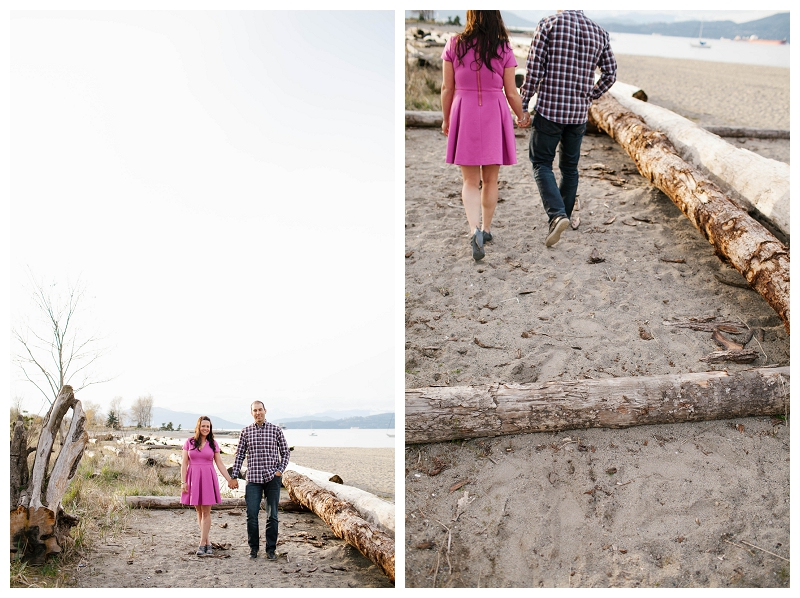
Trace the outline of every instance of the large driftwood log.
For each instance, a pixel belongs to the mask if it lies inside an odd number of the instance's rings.
[[[713,245],[718,255],[722,256],[743,275],[753,289],[760,293],[781,318],[788,334],[790,330],[789,279],[789,251],[777,238],[724,195],[720,188],[707,177],[682,159],[666,135],[647,126],[642,118],[626,109],[610,94],[606,94],[591,105],[589,113],[591,120],[620,144],[635,162],[641,174],[666,194]]]
[[[328,524],[335,535],[354,547],[383,571],[393,583],[395,578],[395,550],[393,537],[366,521],[351,504],[338,498],[335,494],[320,487],[306,476],[288,469],[283,476],[283,484],[287,489],[291,498],[307,507]]]
[[[28,486],[30,473],[28,468],[27,461],[28,455],[36,449],[27,445],[27,434],[24,427],[24,420],[21,414],[19,414],[15,423],[12,437],[10,455],[10,485],[11,497],[10,504],[13,506],[18,504],[21,492]]]
[[[180,502],[180,497],[174,496],[127,496],[125,499],[127,505],[132,508],[149,509],[186,509],[192,507],[185,505]],[[213,505],[213,510],[225,510],[246,508],[245,498],[222,498],[222,504]],[[279,502],[279,509],[291,512],[308,512],[309,510],[302,505],[291,500],[283,500]]]
[[[355,487],[346,485],[342,482],[338,475],[301,466],[290,461],[287,470],[291,470],[306,476],[319,486],[333,493],[340,499],[353,505],[362,517],[371,523],[378,526],[387,533],[394,534],[395,530],[395,505],[387,502],[370,493]]]
[[[789,224],[790,172],[788,164],[767,158],[740,147],[735,147],[714,133],[667,109],[640,101],[631,96],[626,87],[618,88],[616,84],[608,91],[624,108],[642,117],[647,126],[665,134],[683,159],[704,172],[733,200],[750,212],[757,212],[784,235],[789,236]]]
[[[547,432],[596,427],[621,428],[639,425],[671,423],[781,414],[789,413],[789,367],[753,369],[730,374],[724,371],[643,377],[637,377],[521,385],[496,385],[477,387],[434,387],[405,390],[406,444],[440,442],[458,439],[538,432]]]
[[[36,456],[26,489],[14,488],[13,484],[26,475],[20,471],[11,475],[12,497],[17,493],[17,501],[11,505],[10,524],[11,555],[36,564],[42,564],[48,555],[60,552],[70,530],[79,520],[63,511],[61,501],[69,482],[74,475],[88,441],[88,435],[84,428],[85,416],[79,401],[75,397],[71,387],[65,385],[59,393],[43,427],[36,450]],[[72,419],[66,439],[59,452],[52,470],[48,468],[58,429],[71,408]],[[18,447],[11,451],[19,454],[18,467],[27,469],[27,463],[20,458],[24,441],[17,439]]]

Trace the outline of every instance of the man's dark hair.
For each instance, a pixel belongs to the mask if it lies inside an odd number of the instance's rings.
[[[253,408],[253,407],[256,403],[260,404],[262,407],[262,408],[266,409],[264,403],[261,401],[260,400],[256,400],[251,403],[251,412]]]

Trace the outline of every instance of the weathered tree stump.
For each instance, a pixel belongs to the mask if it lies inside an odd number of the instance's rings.
[[[79,519],[64,512],[61,506],[61,500],[76,470],[88,441],[88,434],[85,430],[85,414],[71,387],[64,385],[51,409],[40,435],[33,467],[29,476],[27,465],[27,456],[33,449],[28,449],[26,435],[20,421],[16,423],[11,449],[11,476],[10,550],[12,556],[34,564],[42,564],[48,555],[61,552],[66,538]],[[65,442],[59,452],[53,467],[48,469],[58,428],[71,408],[72,418]]]

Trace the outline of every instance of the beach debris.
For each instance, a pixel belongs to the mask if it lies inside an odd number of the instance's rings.
[[[489,349],[503,349],[503,347],[488,345],[482,342],[476,337],[474,337],[474,343],[480,347],[482,348]]]
[[[687,320],[675,321],[663,321],[662,325],[683,328],[689,328],[696,331],[700,331],[713,332],[717,329],[727,332],[737,334],[742,333],[744,330],[738,322],[728,321],[717,321],[715,316],[711,316],[700,318],[691,318]]]
[[[554,472],[550,472],[548,476],[548,481],[552,484],[550,485],[555,485],[555,483],[558,479],[558,475]]]
[[[700,361],[711,363],[718,363],[728,361],[736,363],[750,363],[754,361],[758,358],[758,353],[750,349],[744,349],[740,351],[717,351],[700,358]]]
[[[660,261],[668,263],[676,263],[685,264],[686,262],[685,258],[681,257],[677,258],[660,258]]]
[[[577,230],[579,228],[580,224],[580,216],[576,215],[573,215],[570,222],[571,227],[573,230]]]
[[[653,340],[654,338],[652,334],[642,326],[639,326],[639,336],[644,340]]]
[[[505,259],[506,263],[508,263],[512,268],[513,269],[520,269],[524,272],[528,272],[528,269],[523,266],[521,262],[517,261],[515,261],[509,256],[508,255]]]
[[[445,297],[450,295],[450,291],[448,288],[444,287],[441,287],[437,290],[443,295],[441,296],[445,296]]]
[[[460,516],[466,509],[477,497],[470,497],[468,491],[465,491],[462,497],[457,501],[456,510],[456,514],[452,520],[457,521]]]
[[[728,351],[741,351],[745,346],[725,336],[721,331],[719,327],[716,327],[712,334],[712,339],[720,346],[724,349]]]
[[[651,224],[655,222],[651,219],[647,217],[642,217],[632,216],[633,220],[634,220]]]
[[[622,223],[626,225],[634,227],[638,225],[637,224],[634,220],[626,219],[621,221],[623,222]]]
[[[617,473],[617,469],[616,467],[612,467],[605,470],[605,472],[609,475],[613,475]]]
[[[405,253],[405,258],[410,258],[414,253],[414,251],[412,250],[409,251]]]
[[[469,478],[465,480],[457,482],[454,484],[449,488],[449,492],[451,493],[459,489],[465,485],[472,482]]]
[[[605,261],[605,258],[601,257],[597,249],[593,248],[588,259],[588,263],[601,263]]]
[[[744,425],[742,424],[737,424],[735,427],[736,430],[740,433],[744,433],[745,429]]]
[[[603,221],[603,225],[609,225],[613,223],[616,219],[616,215],[615,215],[613,216],[612,216],[604,222]]]
[[[431,549],[435,547],[435,543],[434,542],[429,540],[425,540],[415,545],[415,548],[421,550],[426,550]]]

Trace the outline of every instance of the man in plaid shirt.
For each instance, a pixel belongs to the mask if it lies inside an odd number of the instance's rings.
[[[522,88],[523,110],[527,111],[532,95],[536,94],[535,113],[529,147],[529,156],[533,166],[534,177],[550,224],[545,244],[549,247],[555,244],[569,225],[578,186],[578,162],[590,104],[608,90],[616,80],[616,61],[610,47],[608,33],[578,10],[565,10],[541,20],[537,26],[528,56],[525,82]],[[560,142],[559,168],[561,172],[561,184],[557,186],[552,166]],[[595,72],[598,67],[602,73],[595,84]]]
[[[281,477],[289,461],[290,452],[283,433],[279,427],[265,420],[266,410],[261,400],[251,403],[251,413],[255,421],[241,430],[235,460],[231,472],[231,478],[238,479],[245,455],[248,463],[246,477],[245,500],[246,504],[248,541],[251,559],[257,558],[259,543],[259,533],[258,518],[262,495],[265,499],[267,518],[265,537],[267,558],[274,561],[278,534],[278,506],[280,495]]]

